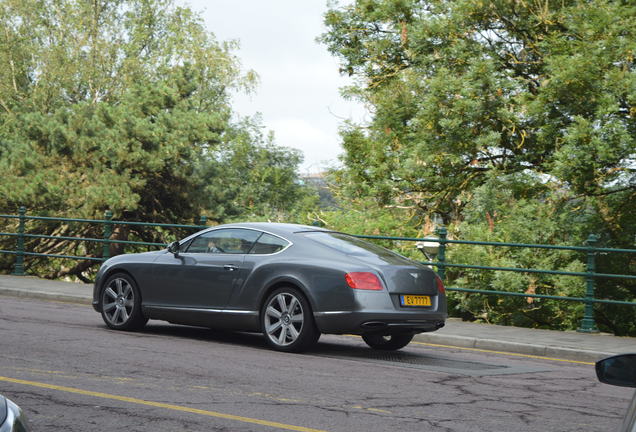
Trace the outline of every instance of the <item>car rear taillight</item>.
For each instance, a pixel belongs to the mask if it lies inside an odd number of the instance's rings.
[[[439,295],[440,294],[445,294],[445,288],[443,283],[440,277],[436,275],[435,274],[436,283]]]
[[[381,282],[375,274],[368,272],[351,272],[344,275],[347,283],[350,287],[354,289],[369,290],[382,290],[383,288]]]

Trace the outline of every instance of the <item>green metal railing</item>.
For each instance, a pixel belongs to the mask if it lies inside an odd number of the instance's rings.
[[[424,264],[436,266],[437,272],[441,279],[446,280],[446,268],[459,268],[485,270],[572,276],[585,278],[586,288],[585,297],[574,297],[475,289],[455,287],[447,287],[447,291],[481,294],[571,301],[584,303],[584,314],[578,331],[589,333],[599,332],[595,320],[593,307],[594,303],[619,305],[636,306],[636,302],[595,298],[596,278],[614,278],[630,280],[636,280],[636,275],[596,273],[596,254],[601,253],[614,253],[635,254],[636,249],[597,248],[598,236],[590,235],[583,246],[569,246],[479,241],[457,240],[448,240],[446,228],[442,227],[436,230],[437,238],[419,238],[366,235],[355,235],[359,238],[381,240],[419,242],[437,242],[439,247],[434,261],[420,261]],[[29,256],[97,261],[104,261],[110,257],[110,245],[116,244],[157,247],[165,247],[166,243],[149,242],[113,239],[113,227],[119,225],[194,230],[206,228],[206,219],[203,215],[195,225],[137,222],[113,220],[111,211],[106,211],[103,219],[83,219],[59,218],[27,215],[25,207],[20,207],[18,215],[0,215],[0,219],[18,219],[17,232],[0,232],[0,236],[16,237],[16,250],[0,250],[0,253],[16,255],[13,275],[24,275],[24,257]],[[467,245],[562,250],[586,253],[586,272],[575,272],[527,268],[497,267],[466,264],[449,263],[446,258],[446,247],[451,244],[460,244]],[[81,256],[41,253],[25,251],[25,242],[27,238],[54,239],[69,241],[82,241],[102,244],[101,256]],[[26,224],[28,220],[76,223],[102,224],[102,238],[95,238],[31,234],[26,233]]]
[[[0,236],[16,237],[16,250],[4,250],[0,249],[0,253],[16,255],[13,275],[24,276],[24,256],[33,256],[102,262],[110,258],[110,245],[117,244],[140,246],[165,247],[166,243],[111,239],[114,225],[140,226],[145,227],[176,228],[194,231],[207,228],[206,224],[207,220],[205,216],[199,217],[197,226],[195,225],[137,222],[112,220],[112,212],[106,210],[103,220],[95,219],[61,218],[27,215],[25,207],[20,207],[17,215],[0,214],[0,219],[18,219],[17,233],[0,232]],[[27,238],[50,239],[69,241],[82,241],[102,244],[101,256],[81,256],[31,252],[25,250],[25,242]],[[103,228],[103,238],[80,237],[37,234],[29,234],[25,232],[26,224],[28,220],[74,223],[101,224]]]
[[[619,253],[636,254],[636,249],[602,248],[596,247],[599,238],[591,233],[583,246],[568,246],[480,241],[456,240],[447,239],[447,231],[445,227],[437,228],[435,233],[439,238],[419,238],[360,235],[356,237],[368,239],[418,242],[422,241],[439,243],[439,249],[436,256],[436,261],[420,261],[424,264],[436,266],[438,274],[443,281],[446,275],[446,268],[452,267],[496,271],[504,271],[526,273],[533,273],[585,277],[586,289],[585,297],[574,297],[512,292],[493,290],[486,290],[452,287],[445,287],[449,291],[517,297],[536,298],[581,302],[585,304],[584,314],[577,332],[594,333],[598,332],[595,320],[593,307],[594,303],[636,306],[636,302],[604,299],[596,299],[595,294],[596,278],[614,278],[636,280],[636,275],[596,273],[596,254],[601,253]],[[450,263],[446,262],[446,247],[450,244],[458,244],[482,246],[509,247],[578,251],[586,253],[586,272],[575,272],[526,268],[498,267]]]

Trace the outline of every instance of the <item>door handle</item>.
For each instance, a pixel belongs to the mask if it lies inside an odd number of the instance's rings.
[[[230,264],[223,266],[225,270],[229,271],[233,271],[237,269],[238,268],[234,265]]]

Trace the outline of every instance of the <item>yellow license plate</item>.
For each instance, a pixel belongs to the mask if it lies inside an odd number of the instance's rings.
[[[431,300],[429,296],[413,295],[401,295],[400,300],[401,306],[431,306]]]

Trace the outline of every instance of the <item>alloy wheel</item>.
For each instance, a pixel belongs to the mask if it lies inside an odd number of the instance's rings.
[[[293,344],[298,338],[302,331],[305,319],[302,304],[296,296],[287,292],[281,292],[270,299],[266,307],[264,320],[265,330],[268,338],[277,346],[284,347]]]
[[[111,324],[115,326],[120,326],[124,324],[129,320],[135,306],[135,294],[132,285],[126,279],[118,277],[111,280],[104,290],[102,301],[103,314],[106,320]]]

